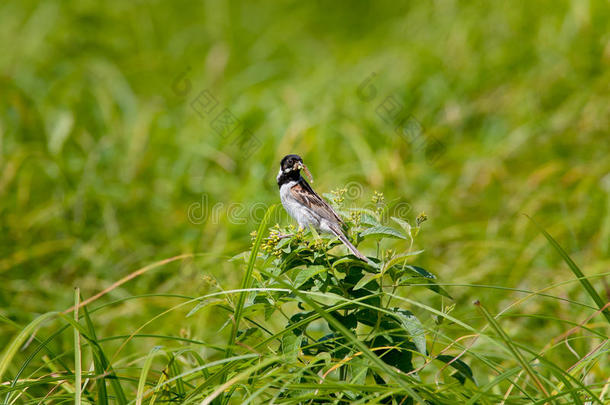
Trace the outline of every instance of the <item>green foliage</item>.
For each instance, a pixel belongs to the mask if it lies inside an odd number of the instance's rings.
[[[572,370],[564,370],[525,344],[512,339],[492,314],[481,303],[476,302],[495,334],[478,330],[451,315],[454,305],[434,309],[429,303],[435,296],[443,300],[450,297],[432,273],[411,263],[420,257],[422,251],[409,252],[410,243],[405,240],[406,253],[387,250],[379,257],[370,257],[370,264],[342,252],[344,247],[334,239],[289,226],[266,228],[273,211],[271,207],[253,237],[252,249],[234,258],[245,266],[241,289],[228,292],[221,290],[195,298],[182,297],[184,302],[166,310],[159,317],[185,306],[184,325],[207,310],[225,312],[226,324],[233,324],[225,344],[214,345],[186,336],[163,336],[139,333],[140,328],[124,338],[112,357],[102,348],[109,343],[98,337],[92,314],[104,309],[100,307],[90,312],[85,305],[73,317],[51,312],[38,318],[15,336],[0,358],[0,372],[14,365],[17,348],[44,322],[59,319],[74,329],[74,352],[92,367],[87,372],[75,365],[74,371],[61,360],[70,352],[57,355],[50,349],[67,328],[63,325],[43,340],[35,338],[35,348],[11,381],[0,388],[6,403],[39,395],[58,401],[72,397],[80,386],[82,403],[191,403],[214,404],[252,403],[372,403],[405,404],[497,403],[500,399],[498,388],[504,385],[509,403],[603,403],[597,394],[602,387],[585,383]],[[347,232],[363,244],[370,238],[381,244],[391,240],[398,230],[382,223],[380,214],[369,223],[358,220],[361,210],[355,209],[347,222]],[[156,345],[134,358],[116,356],[129,341],[137,338],[152,338],[169,342],[169,346]],[[472,344],[481,338],[506,349],[505,353],[474,349]],[[603,354],[602,350],[583,360],[576,371],[597,366]],[[40,375],[40,367],[31,367],[42,349],[50,352],[41,358],[53,377]],[[468,346],[446,334],[457,327],[473,341]],[[403,297],[422,287],[431,292],[421,302]],[[366,237],[366,231],[380,226],[388,227],[387,237],[370,234]],[[511,360],[518,366],[506,369],[500,368],[499,362]],[[498,376],[483,383],[482,369]],[[405,228],[409,221],[394,217],[393,221]],[[45,392],[54,383],[60,390]],[[479,363],[479,374],[473,370],[472,363]],[[27,369],[30,378],[20,377]],[[202,349],[208,349],[208,355],[202,356]],[[523,372],[530,377],[521,381]]]
[[[73,402],[78,384],[83,387],[82,403],[132,403],[199,403],[216,393],[213,402],[268,402],[270,392],[302,391],[293,403],[325,398],[344,404],[361,394],[363,403],[391,401],[416,386],[424,399],[434,390],[436,403],[504,404],[609,402],[608,316],[610,237],[610,112],[610,57],[608,0],[550,0],[505,2],[451,1],[298,2],[196,1],[103,2],[88,0],[9,0],[0,2],[0,322],[0,404]],[[228,259],[252,244],[247,231],[258,228],[266,208],[278,202],[276,175],[280,157],[294,152],[301,154],[314,175],[317,192],[341,188],[328,196],[352,225],[349,236],[364,254],[378,259],[351,288],[354,294],[368,294],[370,282],[386,289],[380,301],[411,312],[425,329],[429,364],[418,372],[422,385],[389,378],[402,373],[361,343],[361,330],[375,327],[339,317],[365,308],[368,295],[342,302],[337,294],[312,291],[328,268],[324,258],[329,254],[338,270],[353,265],[344,248],[323,236],[303,234],[300,243],[319,264],[312,265],[295,255],[284,266],[297,266],[278,275],[292,301],[281,304],[285,314],[315,311],[294,323],[260,299],[253,303],[252,283],[269,282],[261,256],[285,257],[293,243],[282,239],[266,250],[264,239],[250,274],[243,256]],[[348,349],[363,352],[327,375],[322,385],[301,362],[303,340],[291,331],[303,328],[309,334],[335,334]],[[211,122],[224,107],[240,119],[240,127],[230,134],[216,132]],[[192,103],[206,90],[219,102],[213,114],[203,115]],[[88,313],[58,315],[72,306],[75,286],[80,288]],[[335,270],[327,288],[343,288],[348,273]],[[426,361],[413,338],[411,363],[418,369]],[[415,331],[408,314],[394,314],[388,320]],[[289,223],[282,209],[277,209],[269,223]],[[379,371],[386,385],[371,384],[371,367]],[[329,315],[314,308],[330,305],[329,298],[338,300]],[[335,365],[328,352],[321,352],[317,361]],[[254,143],[243,142],[243,128],[252,131]],[[342,371],[352,367],[351,381],[340,380]],[[472,383],[460,360],[469,366],[478,385]],[[546,398],[531,376],[533,371],[548,394]],[[490,316],[470,304],[478,298]]]
[[[440,294],[448,296],[434,281],[435,277],[424,269],[406,264],[418,254],[384,255],[382,259],[372,259],[371,263],[366,263],[353,256],[333,253],[341,243],[335,239],[291,227],[283,229],[277,225],[270,229],[257,262],[258,275],[248,300],[249,314],[262,313],[266,321],[275,316],[284,317],[287,321],[279,350],[285,357],[286,364],[306,368],[308,375],[300,375],[295,383],[316,382],[309,381],[307,376],[324,375],[324,383],[337,380],[342,382],[381,385],[391,382],[403,386],[404,392],[390,394],[385,400],[398,402],[416,399],[419,403],[425,398],[435,401],[435,394],[420,386],[420,380],[412,358],[418,356],[425,361],[428,357],[425,327],[413,313],[392,304],[392,297],[386,294],[386,289],[394,291],[399,287],[423,285]],[[373,225],[363,224],[358,217],[364,211],[352,210],[357,215],[352,215],[347,223],[349,234],[353,235],[355,240],[362,241],[368,237],[392,237],[402,234],[398,229],[379,224],[380,216],[373,213]],[[466,376],[474,383],[472,371],[463,361],[456,359],[456,377],[464,385]],[[298,398],[303,394],[296,383],[295,388],[282,393],[281,398]],[[240,343],[251,339],[259,329],[251,328],[240,332]],[[257,254],[261,239],[261,229],[259,228],[253,250],[243,256],[251,258]],[[318,398],[322,402],[336,401],[347,394],[341,392]],[[367,395],[355,392],[347,395],[350,401],[370,399]],[[326,375],[335,370],[339,377],[326,379]],[[297,304],[294,312],[286,312],[291,304]]]

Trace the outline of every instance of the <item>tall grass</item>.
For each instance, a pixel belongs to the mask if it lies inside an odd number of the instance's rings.
[[[367,352],[332,364],[321,388],[308,363],[278,365],[280,343],[298,355],[283,317],[258,318],[261,303],[246,305],[257,292],[240,283],[262,277],[257,267],[245,279],[246,263],[232,256],[250,246],[249,231],[259,226],[266,208],[278,202],[275,177],[279,160],[285,153],[301,153],[316,179],[315,188],[321,192],[346,186],[346,207],[374,206],[367,199],[371,190],[383,190],[387,202],[409,218],[424,210],[430,218],[416,240],[366,238],[359,248],[382,259],[388,250],[422,252],[416,266],[432,271],[453,300],[424,287],[388,286],[383,296],[414,313],[426,329],[429,358],[416,355],[415,365],[440,401],[510,403],[589,401],[586,395],[608,401],[607,359],[610,235],[609,93],[608,5],[606,0],[516,2],[497,4],[474,2],[363,2],[350,4],[288,1],[278,5],[231,1],[133,3],[23,0],[0,3],[0,347],[3,403],[73,401],[80,384],[83,402],[201,401],[237,377],[229,389],[218,391],[214,402],[286,400],[281,392],[300,389],[303,403],[319,395],[322,401],[344,388],[365,396],[353,402],[390,401],[408,391],[395,381],[380,388],[359,379],[341,381],[349,366],[362,369],[375,359]],[[242,123],[229,137],[212,129],[215,113],[227,107]],[[460,353],[473,372],[477,387],[448,378],[459,370],[447,364]],[[193,102],[206,90],[219,102],[213,114],[203,114]],[[238,330],[252,328],[243,339],[262,339],[249,352]],[[320,329],[326,320],[315,312],[295,329],[313,321]],[[237,138],[244,128],[252,132],[255,148]],[[74,286],[84,297],[74,319]],[[366,302],[336,303],[338,313]],[[382,113],[392,106],[402,107],[398,118]],[[269,222],[286,224],[281,208]],[[478,299],[498,328],[472,302]],[[275,366],[258,368],[267,359]]]
[[[141,326],[127,336],[98,337],[94,320],[112,312],[124,302],[141,300],[155,296],[133,297],[88,310],[75,291],[74,319],[57,312],[43,315],[16,333],[0,358],[0,371],[11,373],[0,388],[5,403],[62,402],[76,400],[80,403],[222,403],[485,403],[523,404],[528,403],[604,403],[607,399],[607,325],[590,324],[590,320],[605,309],[601,308],[582,321],[555,318],[567,331],[544,348],[534,347],[520,336],[511,336],[501,324],[511,319],[504,314],[492,315],[484,305],[476,303],[491,328],[474,326],[471,319],[459,319],[451,314],[453,306],[433,305],[394,294],[397,286],[413,291],[422,287],[431,293],[447,295],[435,279],[421,268],[413,273],[395,258],[419,256],[386,256],[374,267],[335,254],[335,244],[315,236],[297,236],[290,239],[276,239],[278,229],[266,232],[270,209],[256,234],[244,274],[247,279],[239,290],[220,290],[198,297],[179,297],[182,302],[167,308],[144,324],[156,323],[175,311],[182,312],[181,330],[199,323],[202,312],[209,311],[226,320],[226,343],[214,344],[176,334],[165,336],[141,333]],[[587,344],[593,349],[565,370],[557,360],[557,345]],[[73,345],[56,351],[54,347],[71,328],[74,333]],[[409,308],[401,326],[386,323],[398,314],[397,308]],[[353,276],[366,277],[358,268],[379,274],[362,284]],[[128,352],[122,350],[131,339],[144,342]],[[30,336],[26,346],[31,355],[24,357],[16,354]],[[121,343],[111,356],[106,354],[115,340]],[[345,296],[330,291],[347,288]],[[399,229],[385,235],[399,235]],[[53,355],[43,354],[43,348]]]

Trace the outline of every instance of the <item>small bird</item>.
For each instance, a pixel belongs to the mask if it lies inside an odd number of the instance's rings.
[[[280,191],[280,196],[282,204],[290,216],[298,222],[300,228],[306,228],[311,226],[320,231],[333,234],[339,238],[355,256],[370,264],[370,260],[357,250],[347,238],[342,230],[344,222],[330,205],[316,193],[301,175],[300,171],[303,169],[313,183],[312,177],[300,156],[291,154],[284,157],[281,161],[277,181]]]

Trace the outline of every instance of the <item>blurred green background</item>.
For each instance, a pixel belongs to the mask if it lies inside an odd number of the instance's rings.
[[[0,11],[0,313],[22,325],[43,312],[69,308],[76,285],[87,298],[140,267],[183,253],[201,253],[196,259],[177,262],[152,271],[114,290],[99,303],[138,294],[167,293],[197,296],[211,287],[205,275],[215,277],[225,290],[238,287],[244,267],[226,259],[250,247],[250,234],[267,206],[280,201],[274,178],[282,155],[300,153],[316,178],[315,187],[322,194],[349,184],[353,206],[370,203],[370,194],[378,190],[411,221],[423,210],[429,217],[414,246],[425,251],[417,263],[438,275],[441,283],[469,285],[446,287],[456,299],[456,312],[464,319],[481,319],[470,303],[478,298],[496,313],[524,296],[521,292],[480,287],[487,285],[536,291],[564,281],[546,294],[592,304],[558,255],[523,213],[533,217],[561,243],[589,277],[610,269],[610,6],[603,0],[486,3],[478,1],[393,2],[344,2],[40,1],[2,1]],[[105,336],[131,331],[174,301],[157,298],[119,304],[96,319]],[[519,315],[540,314],[581,323],[593,310],[561,300],[534,296],[513,308]],[[504,324],[515,339],[543,344],[566,330],[562,322],[517,316]],[[149,327],[156,332],[212,337],[214,319],[204,319],[182,332],[182,312]],[[224,109],[240,123],[229,136],[214,118]],[[0,345],[16,332],[12,325],[1,324]],[[591,280],[601,294],[610,295],[602,276]],[[406,250],[405,242],[384,242],[384,247]],[[218,104],[209,114],[202,110],[212,98]],[[363,244],[362,250],[373,255],[376,246]]]

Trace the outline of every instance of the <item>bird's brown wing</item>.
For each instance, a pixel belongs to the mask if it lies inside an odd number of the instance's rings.
[[[343,221],[332,207],[312,189],[310,185],[302,177],[298,183],[291,187],[290,191],[293,197],[302,204],[310,209],[323,218],[333,223],[343,225]]]

